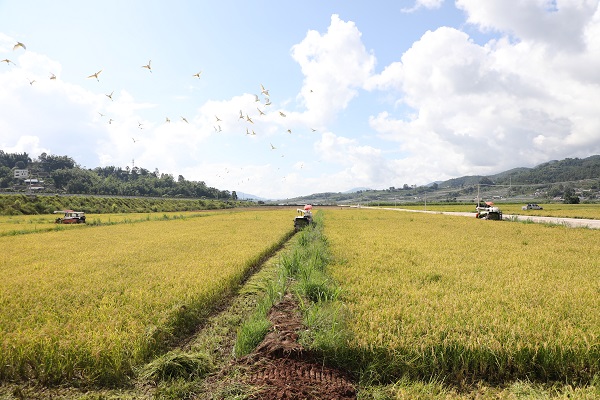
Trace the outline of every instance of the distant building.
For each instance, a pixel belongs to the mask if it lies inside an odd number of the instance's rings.
[[[15,169],[14,172],[14,178],[19,179],[24,179],[29,177],[29,170],[27,169]]]

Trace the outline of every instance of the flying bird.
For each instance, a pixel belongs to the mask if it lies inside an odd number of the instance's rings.
[[[256,135],[255,131],[253,130],[252,129],[252,134],[250,135]]]
[[[248,122],[253,123],[252,119],[247,115],[246,114],[246,118]]]
[[[200,71],[192,75],[195,77],[200,78],[200,77],[202,73],[202,71]]]
[[[255,102],[259,102],[260,100],[258,96],[259,95],[254,95],[255,97]]]
[[[167,117],[166,116],[165,121],[166,123],[170,123],[172,121]]]
[[[92,74],[86,78],[96,78],[98,82],[99,80],[98,75],[103,71],[101,70],[97,72],[93,74]]]
[[[265,96],[269,96],[268,89],[265,89],[263,85],[261,83],[260,87],[261,85],[261,93],[265,95]]]
[[[249,135],[250,135],[249,129],[247,127],[246,129],[246,134]]]
[[[279,113],[282,117],[286,117],[286,114],[282,113],[284,112],[279,111]]]
[[[265,103],[265,106],[268,106],[272,104],[269,98],[268,97]]]
[[[216,121],[217,122],[222,121],[219,117],[215,115]]]
[[[113,121],[115,121],[111,118],[110,120],[109,118],[108,124],[112,124]]]
[[[312,132],[316,132],[316,129],[312,128],[311,127]]]
[[[287,129],[287,132],[291,134],[292,133],[291,129]]]
[[[239,119],[244,119],[244,116],[242,110],[240,110],[240,114]]]
[[[32,86],[34,82],[36,82],[34,78],[34,80],[30,80],[28,79],[30,85]]]
[[[138,125],[139,129],[143,129],[142,125],[144,125],[138,121]]]
[[[138,141],[136,139],[132,137],[133,142],[135,143]]]
[[[257,106],[257,110],[259,111],[260,115],[265,115],[264,111],[263,113]]]
[[[7,63],[7,65],[11,63],[14,65],[17,65],[14,62],[9,59],[4,59],[0,61],[3,62]]]
[[[218,132],[221,132],[222,130],[220,125],[218,125]]]
[[[20,47],[24,49],[25,50],[26,50],[26,46],[22,43],[21,42],[17,42],[13,47],[13,51]]]
[[[109,98],[112,102],[113,98],[112,97],[114,92],[113,90],[110,94],[105,94],[105,96]]]
[[[271,149],[273,150],[277,148],[271,144],[273,143],[270,143]]]
[[[103,117],[105,116],[106,115],[100,112],[97,113],[102,117]]]
[[[184,122],[189,123],[187,119],[182,116],[181,117],[181,118]]]
[[[49,78],[49,79],[54,80],[56,80],[56,75],[53,73],[52,72]]]
[[[152,72],[151,67],[151,60],[149,60],[148,64],[141,66],[142,68],[146,68],[150,71],[148,72]]]

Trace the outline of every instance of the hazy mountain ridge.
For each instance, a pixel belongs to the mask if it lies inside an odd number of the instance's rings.
[[[517,187],[530,185],[534,186],[560,184],[588,180],[597,180],[600,186],[600,155],[595,155],[585,158],[568,158],[561,160],[552,160],[531,168],[525,167],[519,167],[491,175],[478,175],[464,176],[443,181],[437,181],[405,192],[405,196],[409,193],[417,198],[421,194],[436,187],[440,191],[445,191],[449,198],[452,191],[470,187],[475,187],[479,184],[486,183],[486,185],[511,186]],[[366,189],[356,191],[317,193],[288,200],[299,202],[332,202],[359,201],[364,198],[375,197],[379,193],[390,193],[391,189],[377,190]],[[403,192],[399,187],[394,192]],[[365,192],[373,195],[365,197]]]

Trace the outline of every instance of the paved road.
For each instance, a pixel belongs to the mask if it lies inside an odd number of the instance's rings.
[[[600,229],[600,220],[571,218],[548,217],[538,216],[516,215],[510,215],[504,214],[502,219],[507,220],[529,221],[537,223],[560,224],[569,227],[586,227],[592,229]],[[361,206],[361,208],[369,208],[382,209],[396,211],[415,212],[437,214],[441,214],[470,217],[475,219],[475,214],[472,212],[446,212],[436,211],[416,210],[396,208],[370,207],[365,207]]]

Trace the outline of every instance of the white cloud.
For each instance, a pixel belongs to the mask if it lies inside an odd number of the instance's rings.
[[[361,40],[361,33],[353,22],[344,22],[335,13],[331,18],[331,23],[326,34],[322,35],[315,31],[309,31],[304,39],[292,48],[292,57],[298,62],[305,77],[299,98],[305,105],[307,109],[305,116],[311,125],[324,124],[330,121],[340,110],[344,109],[353,98],[357,96],[357,89],[363,86],[365,82],[373,71],[375,63],[375,57],[366,50]]]
[[[98,96],[77,86],[60,80],[61,64],[47,57],[28,50],[17,57],[15,61],[16,65],[9,65],[0,72],[0,85],[3,89],[0,93],[0,145],[4,148],[15,148],[26,137],[36,139],[26,141],[27,147],[22,149],[34,157],[44,151],[62,155],[67,154],[76,159],[87,159],[94,155],[97,141],[103,137],[103,132],[91,123],[100,100]],[[58,79],[50,79],[50,73],[54,73]]]
[[[475,173],[492,173],[518,166],[531,166],[551,159],[596,154],[600,151],[600,123],[595,106],[600,100],[600,74],[582,66],[598,65],[599,38],[591,33],[598,32],[598,2],[558,2],[558,11],[549,12],[542,6],[548,2],[531,3],[496,1],[482,2],[459,0],[458,4],[469,13],[469,21],[487,29],[495,29],[515,35],[516,40],[496,39],[482,46],[473,42],[466,33],[447,27],[428,32],[403,55],[400,61],[388,65],[380,74],[372,76],[365,84],[366,89],[392,90],[400,94],[398,101],[414,110],[410,115],[401,115],[395,118],[386,113],[371,118],[371,125],[384,139],[398,142],[399,149],[407,154],[407,158],[399,161],[413,177],[420,174],[414,169],[436,171],[440,180],[445,175],[456,176]],[[561,36],[582,42],[571,47]],[[552,37],[542,37],[546,29],[553,29]],[[525,20],[511,19],[515,14],[525,15]]]
[[[321,135],[321,139],[315,142],[314,149],[322,158],[340,166],[341,170],[327,179],[329,187],[335,186],[329,190],[336,190],[341,191],[351,187],[362,186],[379,186],[384,185],[394,179],[396,173],[391,166],[389,161],[385,158],[382,151],[371,146],[361,145],[356,139],[352,139],[336,135],[330,132],[326,132]]]
[[[33,136],[20,136],[17,141],[12,147],[4,146],[3,144],[2,149],[7,153],[20,153],[27,152],[30,156],[34,155],[38,155],[45,152],[48,154],[49,150],[41,146],[39,137]]]
[[[411,13],[421,8],[432,9],[436,9],[441,7],[444,1],[445,0],[416,0],[414,5],[412,7],[408,8],[404,8],[400,11],[407,13]]]
[[[531,41],[541,45],[546,45],[568,51],[581,50],[585,47],[584,31],[598,9],[598,0],[532,0],[528,1],[514,0],[491,0],[483,2],[476,0],[457,0],[456,5],[467,13],[468,17],[467,21],[478,26],[483,30],[496,31],[509,34],[521,41]]]

